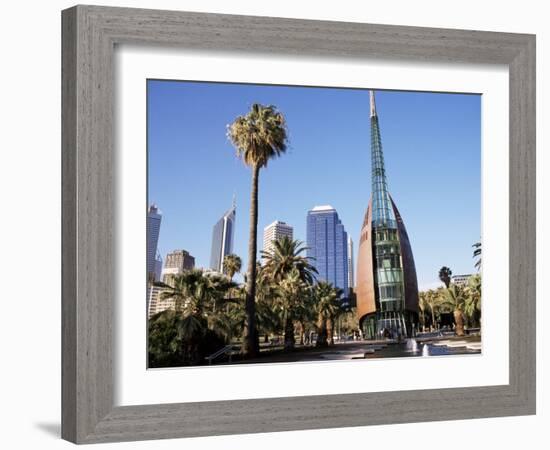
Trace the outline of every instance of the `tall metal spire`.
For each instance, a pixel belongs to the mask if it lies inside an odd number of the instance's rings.
[[[376,108],[375,95],[373,90],[369,90],[370,102],[370,117],[373,117],[377,116]]]
[[[380,311],[378,315],[378,329],[390,329],[405,335],[406,325],[403,313],[405,305],[404,300],[403,268],[401,256],[401,244],[399,238],[397,221],[387,185],[379,121],[376,110],[374,91],[370,91],[371,154],[372,162],[372,211],[373,255],[376,285],[376,297],[380,305]]]
[[[370,111],[371,133],[371,154],[372,176],[372,189],[373,201],[372,205],[373,213],[373,225],[396,228],[396,224],[389,196],[385,170],[384,159],[379,124],[379,119],[377,115],[374,91],[370,90]]]

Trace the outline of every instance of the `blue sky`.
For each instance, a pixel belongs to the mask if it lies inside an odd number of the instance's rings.
[[[293,225],[295,238],[306,241],[306,212],[317,205],[331,204],[337,211],[357,250],[358,236],[371,191],[369,98],[367,90],[148,80],[148,202],[157,204],[163,215],[158,248],[162,256],[175,249],[186,249],[195,257],[197,267],[208,267],[210,258],[212,226],[231,205],[233,193],[236,197],[237,211],[234,253],[240,255],[246,268],[249,222],[250,170],[236,157],[235,150],[226,137],[226,127],[234,118],[247,112],[252,103],[273,104],[286,115],[290,144],[286,154],[270,163],[260,174],[258,240],[259,250],[264,227],[277,219]],[[435,285],[440,266],[447,265],[457,274],[474,272],[471,244],[480,239],[481,169],[481,96],[473,95],[384,91],[376,91],[376,97],[389,189],[405,222],[414,254],[420,288]]]

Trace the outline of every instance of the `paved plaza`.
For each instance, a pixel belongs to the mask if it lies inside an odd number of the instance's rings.
[[[386,358],[421,357],[452,355],[469,355],[481,353],[481,336],[466,336],[464,337],[437,337],[426,339],[408,339],[400,343],[390,340],[341,342],[326,348],[317,348],[313,346],[297,346],[294,352],[286,353],[277,347],[262,347],[261,357],[239,361],[238,357],[233,359],[232,363],[257,363],[300,362],[344,360],[352,360]]]

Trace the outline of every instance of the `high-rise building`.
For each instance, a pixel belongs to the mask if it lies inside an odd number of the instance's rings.
[[[235,228],[236,210],[235,200],[233,200],[233,205],[218,221],[213,228],[210,264],[210,268],[216,272],[223,273],[223,260],[225,256],[233,252],[234,232]]]
[[[464,274],[460,275],[453,275],[451,278],[451,282],[459,286],[463,287],[467,286],[470,279],[473,275],[471,274]]]
[[[157,264],[158,242],[162,217],[160,212],[155,204],[152,204],[149,208],[147,216],[146,233],[146,247],[147,245],[146,263],[147,279],[150,281],[158,281],[156,277],[157,275]]]
[[[353,242],[352,238],[348,234],[347,241],[347,259],[348,265],[347,263],[348,269],[348,288],[353,289],[355,285],[354,274],[354,261]]]
[[[157,250],[157,254],[155,260],[155,281],[159,281],[160,280],[162,275],[163,261],[161,256],[159,252]]]
[[[275,221],[264,228],[263,239],[263,251],[267,253],[271,252],[274,246],[274,242],[280,239],[285,236],[293,240],[293,227],[289,225],[284,222],[279,221]]]
[[[356,274],[357,314],[365,337],[372,338],[383,335],[388,336],[410,336],[418,319],[418,289],[415,265],[407,232],[401,216],[388,191],[378,117],[376,107],[374,92],[370,90],[371,161],[372,179],[372,194],[365,214],[360,237]]]
[[[349,292],[348,269],[347,240],[347,233],[339,218],[336,210],[330,205],[318,206],[307,212],[307,256],[312,258],[311,262],[316,268],[318,272],[317,279],[329,282],[343,291],[343,297],[348,297]]]
[[[155,284],[153,284],[148,287],[147,296],[147,317],[150,318],[158,313],[166,310],[175,308],[175,300],[173,297],[169,297],[163,298],[162,294],[168,290],[168,288]]]
[[[162,279],[163,283],[170,285],[172,278],[176,275],[180,275],[186,270],[192,270],[195,266],[195,258],[189,254],[189,252],[185,250],[174,250],[166,256],[165,264],[162,273]]]

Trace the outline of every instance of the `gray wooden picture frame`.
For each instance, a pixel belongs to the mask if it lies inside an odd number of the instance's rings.
[[[535,414],[535,39],[534,35],[225,15],[88,6],[78,6],[62,11],[62,431],[62,437],[76,443],[88,443],[342,427],[381,424]],[[496,386],[225,401],[115,407],[113,400],[113,329],[115,233],[112,213],[115,199],[113,118],[114,80],[113,53],[116,44],[143,44],[197,49],[356,58],[374,57],[426,61],[446,61],[507,65],[509,69],[509,134],[510,243],[509,316],[509,384]]]

